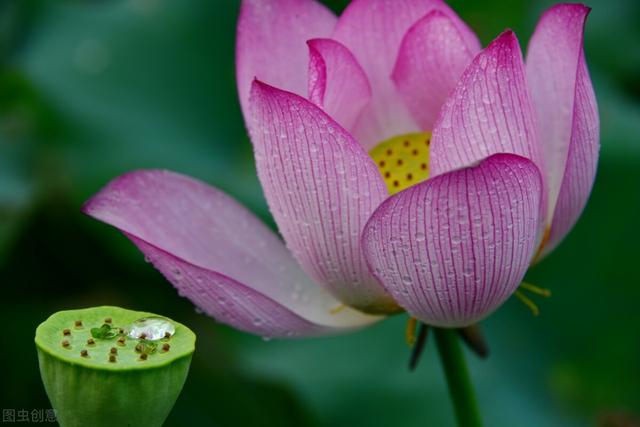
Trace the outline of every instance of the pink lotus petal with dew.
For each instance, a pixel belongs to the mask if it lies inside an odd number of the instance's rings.
[[[401,310],[425,323],[443,327],[462,327],[478,322],[500,307],[518,287],[530,264],[553,250],[575,224],[588,199],[595,176],[599,146],[599,126],[597,106],[583,51],[583,31],[589,9],[579,4],[559,4],[544,12],[529,44],[525,62],[516,34],[507,29],[483,50],[472,30],[441,0],[353,0],[339,18],[315,0],[243,0],[239,19],[236,50],[238,94],[253,146],[259,179],[280,235],[273,232],[234,199],[200,181],[167,171],[138,171],[116,178],[84,205],[84,212],[121,230],[183,295],[216,320],[254,334],[272,337],[302,337],[336,333],[366,326]]]

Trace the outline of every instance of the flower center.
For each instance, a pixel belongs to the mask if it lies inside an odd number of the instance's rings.
[[[390,194],[394,194],[427,179],[429,175],[429,147],[431,136],[431,132],[422,132],[420,133],[412,133],[393,137],[380,143],[369,152],[370,157],[375,161],[384,179]]]

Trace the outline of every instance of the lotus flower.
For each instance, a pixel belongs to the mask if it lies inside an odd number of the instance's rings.
[[[372,323],[401,310],[428,324],[444,327],[464,327],[485,318],[515,292],[531,262],[555,248],[576,222],[588,199],[595,176],[599,145],[599,124],[596,102],[583,54],[583,28],[589,9],[579,4],[556,5],[544,13],[529,44],[526,66],[515,33],[506,30],[482,51],[476,36],[448,6],[439,0],[354,0],[339,18],[314,0],[244,0],[237,33],[237,79],[240,102],[253,145],[259,178],[272,214],[285,243],[246,209],[224,193],[192,178],[165,171],[138,171],[116,178],[86,204],[84,212],[121,230],[182,294],[209,315],[236,328],[268,337],[308,336],[341,332]]]

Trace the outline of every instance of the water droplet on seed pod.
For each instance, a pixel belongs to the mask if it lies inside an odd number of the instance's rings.
[[[171,337],[175,332],[175,326],[165,318],[157,317],[150,317],[137,320],[134,322],[127,328],[129,338],[138,339],[143,337],[147,340],[158,340],[167,337],[167,333]]]

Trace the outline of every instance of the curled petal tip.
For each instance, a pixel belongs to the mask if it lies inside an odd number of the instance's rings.
[[[421,20],[425,20],[429,18],[436,18],[436,17],[449,19],[447,15],[441,10],[437,9],[434,9],[425,15]]]
[[[486,47],[485,51],[488,53],[493,53],[494,55],[498,52],[504,52],[507,56],[516,55],[521,56],[520,44],[518,38],[514,31],[510,29],[506,29],[498,36]]]
[[[505,29],[494,41],[490,43],[487,49],[493,46],[507,46],[512,47],[519,46],[518,38],[515,33],[512,29]]]
[[[555,13],[563,11],[577,13],[581,13],[586,16],[591,12],[592,8],[581,3],[561,3],[553,6],[548,9],[544,14],[545,15],[551,13]]]
[[[539,24],[548,20],[555,20],[558,25],[572,28],[578,23],[578,25],[583,25],[592,9],[584,4],[576,3],[562,3],[553,6],[544,11],[540,19]]]
[[[250,93],[249,100],[251,104],[263,99],[271,94],[275,94],[279,92],[286,92],[276,88],[262,81],[257,78],[255,78],[252,83]]]
[[[256,77],[255,76],[252,82],[251,91],[253,93],[257,91],[266,89],[266,88],[270,87],[269,85],[260,80]]]
[[[317,50],[316,47],[319,42],[324,39],[315,38],[314,39],[310,39],[306,41],[307,46],[311,49]]]
[[[84,203],[80,209],[81,212],[89,216],[99,219],[99,215],[103,214],[103,210],[105,202],[110,201],[119,194],[119,191],[126,191],[130,182],[140,176],[148,176],[155,175],[170,174],[170,171],[159,169],[140,169],[125,173],[115,178],[105,185],[103,189],[84,202]]]

